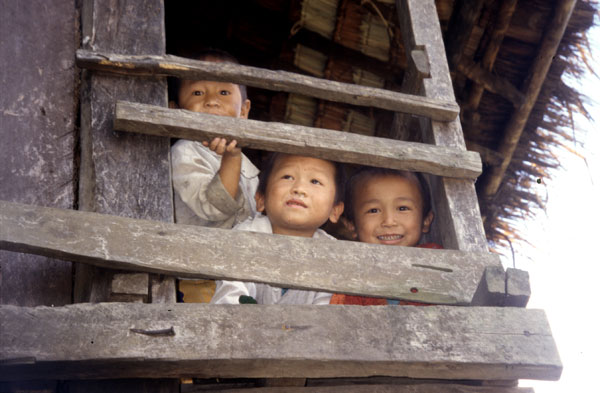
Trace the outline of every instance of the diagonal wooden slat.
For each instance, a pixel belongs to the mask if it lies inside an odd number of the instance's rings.
[[[139,133],[203,141],[218,136],[225,136],[237,140],[240,146],[296,154],[309,155],[330,160],[429,173],[441,176],[474,179],[482,172],[481,161],[479,153],[445,147],[373,137],[337,131],[280,123],[233,118],[120,101],[116,104],[114,125],[115,129]]]
[[[452,250],[437,250],[377,245],[356,242],[315,239],[180,225],[63,209],[46,208],[0,201],[0,249],[37,254],[113,268],[161,273],[186,277],[200,277],[262,282],[281,287],[320,290],[394,298],[442,304],[470,304],[486,267],[501,267],[498,256],[487,253],[469,253]]]
[[[126,55],[91,51],[80,49],[77,53],[77,65],[83,68],[129,75],[149,76],[153,75],[178,77],[184,79],[226,81],[270,90],[297,93],[327,100],[362,106],[368,106],[418,115],[441,121],[451,121],[457,118],[460,109],[456,102],[411,95],[383,89],[344,83],[283,71],[275,71],[229,63],[219,63],[194,60],[168,55],[161,56],[151,55]]]
[[[231,377],[363,377],[376,375],[418,378],[491,380],[538,379],[557,380],[562,368],[544,311],[514,308],[379,306],[234,305],[180,304],[90,303],[58,307],[25,308],[13,306],[0,306],[0,324],[2,335],[0,346],[0,380],[57,378],[62,379],[96,378]]]

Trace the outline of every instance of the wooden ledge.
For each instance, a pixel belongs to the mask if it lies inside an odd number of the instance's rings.
[[[0,307],[1,340],[0,347],[0,380],[26,379],[133,378],[199,377],[308,378],[385,376],[419,378],[494,380],[527,379],[557,380],[562,368],[544,311],[515,308],[433,306],[429,307],[399,306],[318,306],[242,305],[101,303],[53,307],[28,308],[4,305]]]

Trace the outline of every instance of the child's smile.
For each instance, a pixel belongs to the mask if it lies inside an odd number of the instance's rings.
[[[431,221],[431,217],[423,217],[423,201],[416,181],[399,176],[389,175],[380,175],[368,179],[361,183],[360,191],[356,191],[354,210],[354,220],[358,239],[363,242],[390,245],[413,246],[418,244],[421,234],[428,231]]]

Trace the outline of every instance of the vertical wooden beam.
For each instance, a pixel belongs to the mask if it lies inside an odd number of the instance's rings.
[[[170,144],[167,138],[122,133],[113,130],[114,104],[120,99],[163,106],[167,106],[167,90],[165,78],[127,77],[86,72],[82,88],[81,131],[80,209],[136,218],[173,222],[173,207],[170,174]],[[164,8],[162,0],[112,1],[84,0],[82,12],[83,48],[126,54],[165,54]],[[113,273],[103,269],[77,266],[75,301],[107,301],[110,282]],[[173,295],[168,298],[174,302],[174,280],[170,278],[170,285]],[[163,290],[155,293],[171,293]]]
[[[423,79],[430,77],[430,64],[425,48],[412,49],[407,57],[407,69],[404,75],[400,91],[408,94],[421,95],[423,86]],[[421,141],[414,137],[412,124],[416,117],[406,114],[395,112],[390,137],[396,139],[410,141]]]
[[[540,91],[566,29],[577,0],[560,0],[556,6],[553,17],[548,23],[548,27],[533,64],[529,73],[529,77],[525,82],[522,90],[525,94],[525,102],[513,112],[505,131],[503,139],[498,150],[503,159],[500,165],[491,167],[488,173],[482,180],[481,190],[484,197],[491,197],[496,194],[515,151],[530,114],[537,100]]]
[[[437,221],[435,237],[440,237],[445,248],[467,251],[484,251],[488,250],[474,185],[472,181],[436,177],[431,180]],[[397,7],[405,48],[410,51],[418,47],[425,47],[429,58],[431,77],[423,80],[423,92],[426,97],[455,100],[454,94],[446,57],[437,11],[433,0],[397,0]],[[425,142],[465,150],[465,143],[459,119],[449,122],[440,122],[423,119],[421,123]]]
[[[74,1],[52,0],[11,1],[0,0],[0,79],[2,83],[0,98],[0,134],[3,138],[0,144],[0,199],[10,201],[70,209],[75,203],[74,155],[76,142],[76,107],[75,94],[78,76],[74,63],[77,38],[77,14]],[[0,303],[24,306],[52,305],[59,306],[71,303],[72,289],[72,263],[49,258],[4,251],[0,251]],[[11,228],[0,228],[2,232]]]

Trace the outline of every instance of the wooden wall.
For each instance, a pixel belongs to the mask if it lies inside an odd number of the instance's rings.
[[[31,204],[72,209],[76,205],[75,154],[77,139],[76,109],[78,74],[75,64],[75,51],[78,46],[78,14],[73,0],[30,0],[26,1],[0,0],[0,78],[1,82],[0,111],[0,199]],[[43,257],[0,251],[0,303],[25,306],[46,305],[64,305],[72,302],[72,263]]]

